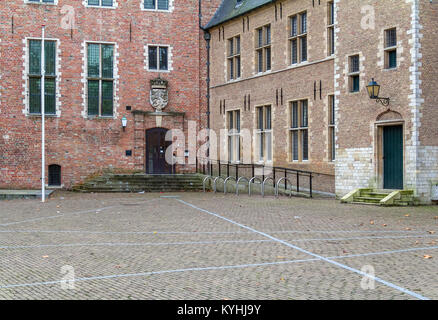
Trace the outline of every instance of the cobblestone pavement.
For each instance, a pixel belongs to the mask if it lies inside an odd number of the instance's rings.
[[[82,194],[58,192],[46,203],[30,200],[0,201],[0,299],[427,299],[438,299],[438,206],[410,208],[383,208],[371,206],[342,205],[337,201],[327,199],[271,198],[195,193],[162,194]],[[375,278],[365,276],[374,272]]]

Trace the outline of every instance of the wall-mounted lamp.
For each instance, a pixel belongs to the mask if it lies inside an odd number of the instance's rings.
[[[390,104],[390,98],[385,98],[379,97],[380,87],[380,86],[372,77],[372,80],[367,87],[368,92],[370,99],[376,100],[376,102],[380,102],[382,105],[387,106]]]
[[[127,126],[127,123],[128,121],[126,117],[124,116],[121,120],[122,122],[122,126],[124,132]]]

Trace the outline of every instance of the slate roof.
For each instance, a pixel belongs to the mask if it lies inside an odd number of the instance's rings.
[[[242,15],[257,8],[262,6],[277,1],[275,0],[242,0],[240,4],[237,4],[237,0],[223,0],[222,3],[211,20],[203,29],[209,29],[232,19]]]

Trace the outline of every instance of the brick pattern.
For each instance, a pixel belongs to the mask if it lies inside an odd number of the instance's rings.
[[[0,14],[4,23],[0,25],[1,65],[6,67],[1,69],[0,108],[2,115],[0,122],[0,188],[40,188],[41,120],[37,117],[26,117],[23,110],[26,87],[24,83],[26,59],[25,38],[41,37],[41,30],[35,26],[46,25],[46,37],[58,39],[58,65],[59,75],[57,117],[46,120],[46,165],[57,164],[62,165],[62,183],[68,188],[101,169],[118,168],[126,170],[139,170],[141,166],[135,158],[125,156],[125,150],[133,150],[138,146],[135,140],[135,117],[124,107],[131,106],[132,110],[153,111],[149,101],[150,79],[158,77],[157,73],[144,70],[144,46],[151,43],[156,44],[164,43],[172,46],[172,71],[160,75],[169,81],[169,104],[165,111],[185,112],[184,122],[196,121],[200,127],[206,124],[206,91],[205,72],[206,50],[202,32],[199,28],[198,8],[199,2],[195,0],[172,1],[169,12],[140,11],[140,0],[118,2],[114,9],[86,7],[81,0],[72,0],[67,3],[74,10],[75,28],[63,29],[61,22],[64,17],[63,5],[27,4],[22,0],[0,2]],[[87,41],[115,43],[117,55],[115,63],[116,85],[114,102],[115,110],[113,119],[88,119],[86,109],[86,87],[84,82],[86,58],[85,45]],[[220,4],[220,0],[212,0],[203,4],[203,18],[206,22]],[[178,127],[187,128],[187,124],[182,125],[179,118],[162,124],[170,127],[178,121]],[[127,131],[122,131],[121,119],[125,115],[128,119]],[[153,118],[144,120],[152,125]]]

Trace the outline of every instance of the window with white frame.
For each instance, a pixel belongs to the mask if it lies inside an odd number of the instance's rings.
[[[272,127],[271,110],[271,106],[262,106],[256,108],[257,126],[256,134],[257,138],[257,160],[261,162],[268,161],[272,161]]]
[[[167,46],[163,46],[149,45],[147,49],[148,51],[148,70],[153,71],[169,71],[169,47]]]
[[[308,154],[309,154],[308,149],[308,100],[292,101],[290,107],[290,130],[289,128],[290,135],[291,161],[306,161],[309,159]]]
[[[41,86],[43,74],[41,66],[42,56],[42,41],[39,39],[28,40],[28,64],[27,68],[28,72],[28,106],[29,114],[41,114]],[[46,40],[44,42],[45,71],[44,80],[44,91],[45,114],[52,115],[56,115],[56,93],[57,73],[56,58],[57,42]]]
[[[227,126],[228,128],[228,157],[230,162],[239,162],[241,157],[241,149],[240,126],[240,110],[227,111],[228,116],[227,118],[228,122]]]
[[[87,4],[88,6],[103,7],[114,7],[114,0],[87,0]]]
[[[49,4],[57,4],[57,0],[25,0],[26,3],[32,3]]]
[[[169,0],[142,0],[143,2],[143,9],[148,10],[159,10],[168,11],[169,9]]]
[[[88,109],[88,116],[113,117],[114,99],[114,44],[87,43],[87,87]]]

